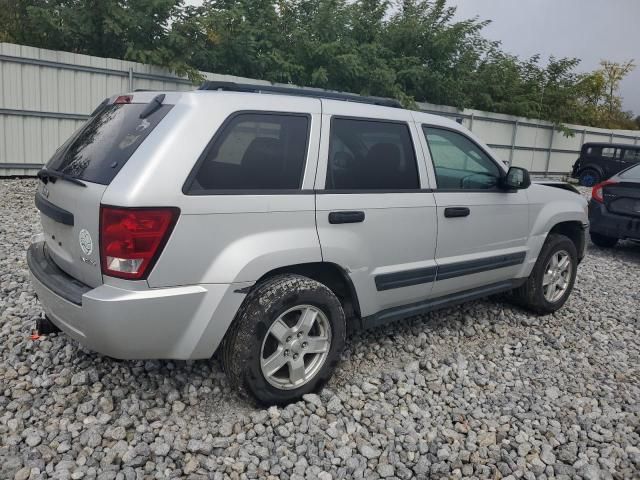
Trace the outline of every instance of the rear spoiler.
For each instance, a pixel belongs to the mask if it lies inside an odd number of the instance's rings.
[[[531,183],[553,187],[566,190],[575,193],[580,194],[580,191],[576,187],[571,184],[567,182],[556,180],[535,180]]]

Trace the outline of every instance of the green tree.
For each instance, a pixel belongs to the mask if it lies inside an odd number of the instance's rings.
[[[550,120],[559,125],[569,123],[626,128],[638,128],[630,113],[622,111],[618,92],[620,81],[633,67],[633,61],[620,64],[605,62],[600,70],[586,74],[575,73],[580,60],[568,58],[542,60],[539,56],[522,59],[504,52],[500,43],[486,40],[481,34],[487,23],[477,19],[455,20],[455,9],[444,0],[206,0],[199,6],[185,5],[182,0],[0,0],[0,40],[41,47],[163,65],[198,82],[200,70],[299,85],[373,95],[395,97],[410,107],[421,101]]]
[[[180,61],[179,50],[172,46],[171,22],[178,17],[182,8],[182,0],[2,0],[0,12],[0,35],[4,40],[38,47],[91,55],[124,59],[172,66],[177,70],[190,71],[189,67]]]

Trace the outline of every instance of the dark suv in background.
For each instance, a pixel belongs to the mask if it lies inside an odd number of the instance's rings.
[[[585,143],[581,150],[580,156],[573,166],[571,177],[579,179],[580,185],[591,187],[607,179],[621,171],[630,167],[640,162],[640,145],[619,144],[605,143]]]

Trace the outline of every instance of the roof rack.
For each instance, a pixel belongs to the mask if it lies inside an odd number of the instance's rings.
[[[311,88],[291,87],[272,85],[245,84],[232,82],[216,81],[205,81],[198,90],[218,90],[236,92],[266,93],[330,99],[369,104],[397,108],[403,108],[400,102],[394,99],[337,92]]]

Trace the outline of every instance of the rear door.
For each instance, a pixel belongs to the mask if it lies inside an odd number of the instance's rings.
[[[419,301],[428,298],[436,274],[434,258],[437,232],[435,202],[429,188],[424,161],[417,147],[417,132],[408,111],[327,100],[323,100],[322,134],[318,169],[316,177],[316,221],[324,261],[335,263],[346,270],[357,289],[362,317],[392,307]]]
[[[94,115],[58,149],[40,174],[42,179],[38,186],[36,194],[36,205],[39,210],[48,254],[59,267],[73,277],[90,286],[96,286],[102,283],[99,249],[99,225],[100,203],[106,188],[139,146],[171,109],[172,105],[162,105],[147,115],[142,115],[149,102],[131,104],[133,97],[119,97],[118,103],[103,104]],[[61,174],[69,179],[58,178]]]
[[[439,296],[506,281],[514,278],[523,265],[527,251],[526,244],[529,230],[528,203],[526,191],[522,190],[506,192],[498,187],[498,180],[504,171],[485,150],[463,131],[441,126],[421,125],[425,151],[430,153],[431,168],[435,177],[436,189],[434,195],[437,208],[438,230],[436,257],[438,268],[437,281],[433,290],[433,296]]]

